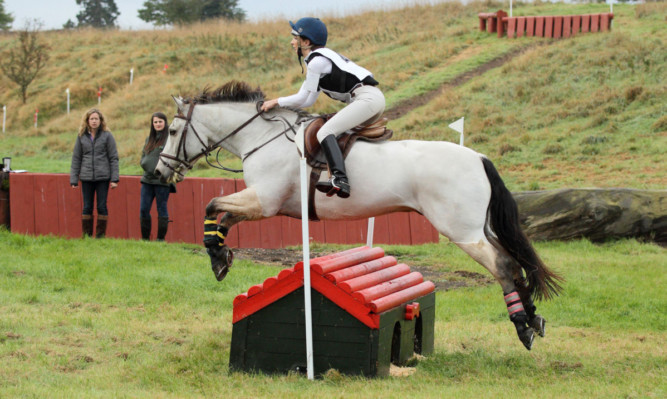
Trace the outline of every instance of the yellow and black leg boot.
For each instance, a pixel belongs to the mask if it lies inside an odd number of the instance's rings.
[[[211,261],[211,266],[215,276],[218,281],[222,281],[226,276],[233,262],[233,253],[228,246],[223,243],[228,231],[226,227],[217,224],[216,218],[212,218],[206,217],[204,224],[204,243]]]

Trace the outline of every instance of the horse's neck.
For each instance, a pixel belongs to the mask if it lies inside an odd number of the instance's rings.
[[[228,103],[211,105],[208,119],[205,123],[214,136],[210,140],[210,145],[220,142],[219,146],[241,158],[247,153],[269,141],[289,127],[287,124],[278,122],[269,122],[260,117],[256,118],[250,123],[232,136],[229,135],[257,114],[256,105],[245,103]],[[298,115],[292,111],[278,111],[287,123],[294,124]]]

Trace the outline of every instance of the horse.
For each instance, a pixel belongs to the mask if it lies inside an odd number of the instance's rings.
[[[351,197],[344,199],[317,192],[314,197],[319,219],[346,220],[367,218],[394,212],[415,211],[425,216],[437,230],[489,271],[501,286],[509,315],[524,346],[530,351],[535,334],[544,336],[546,320],[537,313],[533,300],[546,300],[560,294],[562,278],[544,264],[520,227],[517,205],[492,162],[485,156],[469,148],[443,141],[391,140],[378,143],[356,142],[349,152],[345,161],[351,188]],[[242,159],[243,175],[247,188],[240,192],[211,199],[206,208],[205,234],[217,235],[218,247],[207,243],[214,273],[219,280],[226,274],[233,258],[231,251],[224,244],[224,236],[235,223],[253,221],[280,215],[301,218],[300,173],[300,155],[294,142],[296,128],[312,119],[302,110],[279,107],[263,114],[259,107],[265,96],[260,88],[253,89],[245,82],[231,81],[214,90],[206,88],[198,95],[189,98],[173,97],[178,111],[169,128],[169,135],[154,173],[166,182],[175,183],[183,180],[196,161],[216,150],[224,149]],[[217,216],[224,213],[217,226]]]

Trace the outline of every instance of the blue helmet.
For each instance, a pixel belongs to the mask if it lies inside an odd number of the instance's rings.
[[[295,23],[289,21],[290,25],[293,29],[292,34],[298,36],[309,39],[313,45],[320,46],[325,46],[326,44],[328,35],[326,25],[318,18],[306,17],[300,19]]]

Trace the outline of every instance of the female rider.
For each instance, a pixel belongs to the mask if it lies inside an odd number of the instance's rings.
[[[320,19],[308,17],[300,19],[295,23],[289,22],[292,28],[292,46],[297,53],[300,62],[302,55],[307,66],[306,78],[299,91],[293,95],[270,100],[263,103],[262,110],[267,111],[277,106],[299,108],[303,108],[313,105],[321,91],[334,99],[348,104],[324,124],[316,135],[321,144],[332,176],[327,182],[319,182],[315,187],[330,196],[335,194],[342,198],[350,197],[350,185],[347,177],[343,156],[337,142],[337,136],[359,125],[366,126],[378,120],[385,108],[385,99],[381,90],[377,88],[378,83],[373,77],[372,73],[332,50],[325,47],[328,35],[326,26]]]

